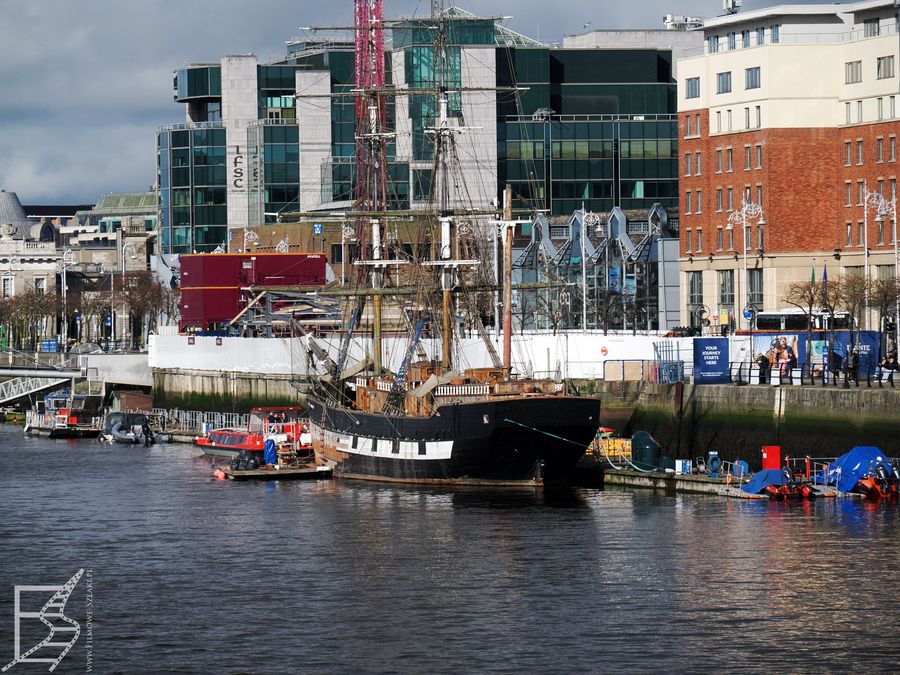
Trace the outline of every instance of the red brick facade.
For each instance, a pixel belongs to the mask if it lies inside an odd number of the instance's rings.
[[[682,256],[730,256],[743,251],[740,228],[734,229],[731,242],[728,235],[729,189],[732,209],[740,210],[743,193],[749,189],[751,201],[761,203],[765,220],[762,247],[766,254],[820,252],[847,248],[847,222],[852,222],[852,245],[858,245],[857,222],[863,221],[863,207],[858,205],[858,181],[866,180],[868,191],[883,186],[885,196],[889,198],[897,176],[897,139],[900,123],[894,121],[843,128],[765,129],[709,136],[709,111],[705,109],[679,113],[680,156],[680,219]],[[869,210],[869,245],[872,250],[892,248],[890,224],[885,223],[882,242],[878,243],[878,228],[873,224],[874,210]],[[755,221],[751,221],[751,251],[759,252],[759,239]],[[846,181],[852,185],[852,206],[846,207]],[[857,140],[862,142],[862,164],[857,164]],[[851,143],[851,163],[846,167],[846,141]],[[882,161],[877,161],[877,140],[882,140]],[[702,196],[700,212],[696,210],[698,189]],[[698,153],[702,164],[699,176],[696,169]],[[718,196],[720,189],[722,204],[718,211]],[[698,247],[697,230],[703,232]],[[685,157],[690,154],[690,171]],[[718,230],[723,231],[720,245]]]

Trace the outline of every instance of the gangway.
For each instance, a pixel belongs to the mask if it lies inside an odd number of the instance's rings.
[[[55,388],[70,382],[72,378],[63,378],[55,374],[51,375],[38,377],[32,376],[15,377],[0,383],[0,406],[32,394],[38,393],[45,390]]]

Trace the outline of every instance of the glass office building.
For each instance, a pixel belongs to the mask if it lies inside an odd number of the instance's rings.
[[[476,169],[491,198],[500,198],[504,185],[512,184],[516,207],[568,214],[582,207],[602,213],[612,208],[647,209],[654,203],[677,208],[677,117],[671,51],[664,49],[591,49],[551,48],[493,22],[454,10],[445,57],[450,116],[461,120],[466,87],[500,87],[490,107],[463,121],[480,131],[490,150],[479,155]],[[284,60],[262,65],[253,57],[224,57],[219,64],[192,65],[174,73],[174,100],[186,106],[186,123],[161,128],[157,134],[159,182],[159,222],[162,250],[171,253],[201,252],[234,246],[234,230],[270,222],[293,211],[346,204],[354,198],[356,136],[353,45],[349,42],[290,42]],[[388,147],[389,196],[392,208],[406,208],[426,199],[432,186],[433,135],[428,133],[437,113],[433,96],[398,96],[387,103],[387,125],[398,137]],[[386,57],[386,77],[400,89],[432,86],[435,82],[433,30],[426,21],[394,24]],[[294,96],[312,91],[310,82],[316,84],[316,106],[302,106]]]

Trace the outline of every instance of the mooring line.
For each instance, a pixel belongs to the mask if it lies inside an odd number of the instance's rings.
[[[581,443],[563,437],[549,432],[526,425],[508,418],[504,418],[504,421],[513,424],[523,427],[528,429],[572,444],[577,446],[582,447]],[[587,445],[583,446],[586,450]]]

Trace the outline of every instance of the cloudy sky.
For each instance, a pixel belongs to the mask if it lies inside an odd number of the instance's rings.
[[[155,128],[183,120],[183,106],[172,101],[172,71],[189,63],[217,61],[224,54],[254,53],[264,60],[282,54],[284,41],[300,34],[299,26],[348,25],[352,20],[352,0],[268,0],[250,3],[245,0],[47,0],[1,1],[0,23],[0,188],[17,192],[24,203],[93,203],[104,193],[147,189],[155,180]],[[481,15],[512,16],[507,25],[513,29],[548,42],[581,30],[589,20],[592,28],[660,28],[664,13],[711,17],[721,12],[721,0],[640,0],[628,4],[619,0],[459,0],[454,4]],[[386,16],[428,15],[429,0],[385,0]],[[744,10],[779,4],[772,0],[744,0]]]

